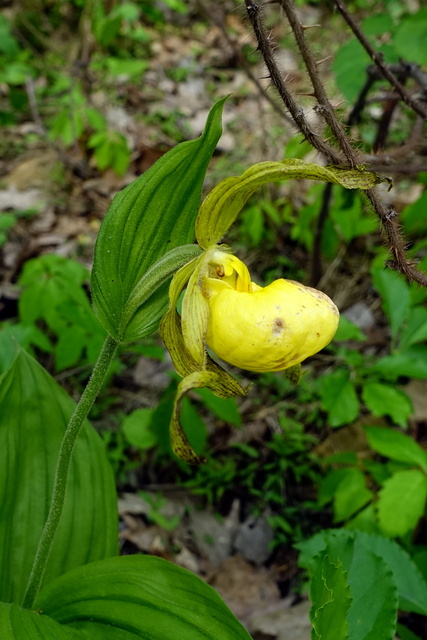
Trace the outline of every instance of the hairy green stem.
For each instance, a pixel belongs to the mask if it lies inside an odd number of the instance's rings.
[[[39,542],[23,603],[23,608],[32,608],[42,582],[54,539],[62,514],[65,498],[69,471],[74,447],[82,426],[104,382],[109,367],[116,352],[118,344],[112,337],[108,336],[105,341],[89,381],[71,418],[64,435],[59,452],[50,507],[47,519]]]

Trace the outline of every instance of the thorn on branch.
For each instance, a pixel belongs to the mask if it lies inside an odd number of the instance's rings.
[[[259,6],[252,0],[246,0],[246,6],[248,13],[250,12],[257,13],[259,10]]]
[[[398,264],[396,260],[390,259],[385,261],[385,267],[401,273],[401,269]],[[413,259],[415,260],[406,260],[406,266],[410,269],[416,268],[417,265],[419,261],[418,259]]]
[[[314,62],[318,66],[326,61],[331,59],[332,57],[332,55],[329,55],[324,58]]]
[[[390,221],[396,218],[399,214],[397,211],[392,208],[390,208],[390,209],[385,216],[386,221]]]

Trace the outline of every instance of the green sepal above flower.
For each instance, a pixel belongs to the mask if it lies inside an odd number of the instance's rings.
[[[390,179],[382,176],[377,173],[366,170],[362,167],[353,169],[334,166],[323,166],[297,159],[286,159],[279,162],[263,162],[253,165],[240,176],[227,178],[219,183],[208,195],[202,204],[196,222],[196,239],[200,246],[205,249],[220,242],[239,214],[249,197],[261,186],[269,182],[279,182],[289,179],[310,179],[338,184],[349,189],[367,189],[383,182],[391,183]]]

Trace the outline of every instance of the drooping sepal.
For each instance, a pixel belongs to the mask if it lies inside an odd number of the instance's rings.
[[[175,399],[172,417],[170,427],[170,432],[172,448],[175,454],[180,458],[189,464],[196,465],[203,464],[207,460],[202,456],[197,455],[193,449],[180,423],[179,419],[182,400],[185,395],[193,389],[202,388],[208,388],[216,395],[223,398],[228,398],[235,395],[246,395],[246,391],[242,388],[240,384],[211,360],[207,368],[192,373],[186,377],[179,383]]]
[[[235,379],[212,360],[206,351],[204,341],[209,318],[209,304],[203,292],[203,282],[213,268],[215,272],[218,266],[225,278],[233,278],[231,270],[223,267],[221,256],[225,257],[225,263],[233,257],[224,252],[210,250],[186,265],[176,273],[171,283],[169,292],[170,308],[163,318],[160,327],[161,336],[170,354],[177,373],[183,377],[178,387],[170,427],[172,447],[176,455],[190,464],[202,464],[205,460],[194,452],[180,424],[179,418],[182,399],[192,389],[203,387],[209,388],[214,394],[222,398],[227,398],[237,395],[246,395],[246,390]],[[176,308],[179,297],[185,287],[187,287],[183,301],[181,318],[177,312]],[[244,281],[246,271],[241,269],[238,275],[239,282]]]
[[[390,182],[390,178],[385,178],[374,172],[366,170],[362,167],[353,169],[330,166],[325,167],[298,159],[286,159],[280,162],[264,162],[253,165],[240,176],[227,178],[219,183],[208,195],[202,204],[196,222],[196,238],[201,247],[206,249],[220,242],[251,195],[262,185],[269,182],[277,182],[289,179],[312,179],[339,184],[349,189],[368,189],[382,182]]]

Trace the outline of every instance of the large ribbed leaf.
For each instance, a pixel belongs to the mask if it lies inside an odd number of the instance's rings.
[[[69,418],[75,406],[73,401],[37,362],[21,350],[11,367],[2,378],[0,386],[0,600],[4,602],[21,602],[29,576],[38,542],[47,516],[59,446]],[[75,447],[63,516],[57,533],[45,576],[44,584],[73,568],[89,562],[117,554],[117,513],[114,480],[105,452],[103,443],[90,424],[86,422]]]
[[[86,633],[77,631],[69,627],[63,626],[51,619],[38,613],[24,609],[16,604],[10,604],[0,603],[0,636],[2,640],[90,640],[90,637]]]
[[[209,115],[203,135],[197,140],[181,143],[162,157],[147,171],[130,185],[116,195],[104,219],[97,239],[92,277],[92,291],[94,307],[102,324],[115,339],[129,341],[138,339],[156,330],[168,304],[168,283],[159,278],[157,289],[146,298],[144,282],[148,271],[169,251],[194,241],[194,227],[200,201],[205,172],[221,133],[221,114],[225,98],[215,104]],[[131,322],[127,308],[130,303],[134,305]],[[183,266],[181,261],[174,270]],[[139,295],[139,304],[134,304]]]
[[[154,640],[251,640],[249,635],[212,588],[193,574],[161,559],[147,556],[128,556],[100,561],[75,570],[47,586],[39,595],[35,605],[43,614],[67,627],[84,632],[83,638],[93,640],[134,640],[143,638]],[[62,635],[48,637],[62,639]],[[3,640],[2,629],[0,625],[0,636]]]

